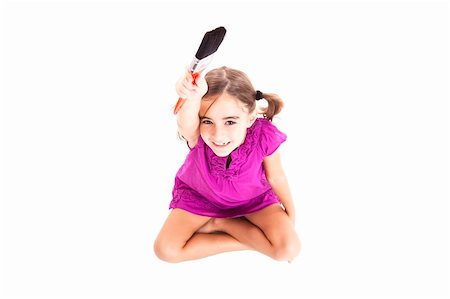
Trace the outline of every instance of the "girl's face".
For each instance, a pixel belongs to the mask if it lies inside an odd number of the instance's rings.
[[[248,128],[252,125],[256,117],[256,113],[249,114],[243,103],[234,97],[224,93],[214,101],[212,100],[202,100],[199,114],[200,116],[200,135],[205,142],[213,151],[218,156],[223,157],[227,156],[235,149],[244,142]]]

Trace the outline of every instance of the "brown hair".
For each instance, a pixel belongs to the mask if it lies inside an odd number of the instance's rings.
[[[247,75],[241,71],[223,66],[209,71],[205,76],[208,86],[208,90],[203,99],[215,99],[224,93],[226,93],[236,98],[243,103],[250,113],[254,111],[256,107],[256,91]],[[271,93],[262,93],[262,97],[266,100],[268,104],[266,109],[261,114],[267,119],[272,120],[274,116],[280,112],[283,107],[283,102],[278,95]]]

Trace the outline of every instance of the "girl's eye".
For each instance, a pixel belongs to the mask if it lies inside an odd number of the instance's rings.
[[[228,122],[227,120],[225,124],[228,125],[233,125],[237,123],[234,121],[229,120]]]
[[[205,119],[206,120],[202,120],[202,124],[211,124],[213,123],[209,120]]]

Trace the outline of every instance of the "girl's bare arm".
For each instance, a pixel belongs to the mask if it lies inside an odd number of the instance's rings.
[[[284,171],[282,166],[281,161],[279,150],[276,150],[273,154],[264,158],[263,162],[266,175],[268,181],[276,195],[278,196],[286,211],[291,220],[295,222],[295,209],[287,178]]]
[[[179,134],[188,142],[189,147],[193,148],[196,144],[199,136],[199,112],[201,101],[201,99],[207,90],[207,85],[205,79],[200,76],[196,79],[196,84],[192,84],[193,79],[191,74],[186,71],[185,75],[176,82],[176,91],[180,97],[186,99],[183,105],[176,115]]]

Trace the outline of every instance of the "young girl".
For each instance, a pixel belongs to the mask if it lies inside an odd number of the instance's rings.
[[[300,242],[294,228],[295,214],[294,206],[286,177],[281,165],[278,147],[286,140],[286,135],[278,130],[270,121],[281,110],[283,103],[277,95],[255,91],[249,79],[243,72],[223,66],[207,73],[205,78],[199,77],[195,85],[191,83],[194,78],[187,72],[176,84],[177,94],[186,100],[177,114],[178,133],[185,139],[190,150],[183,165],[176,174],[172,200],[170,204],[171,211],[154,244],[155,253],[161,259],[168,262],[178,262],[202,258],[224,252],[240,250],[256,250],[276,260],[290,262],[299,254]],[[261,118],[258,115],[255,102],[263,98],[269,103]]]

